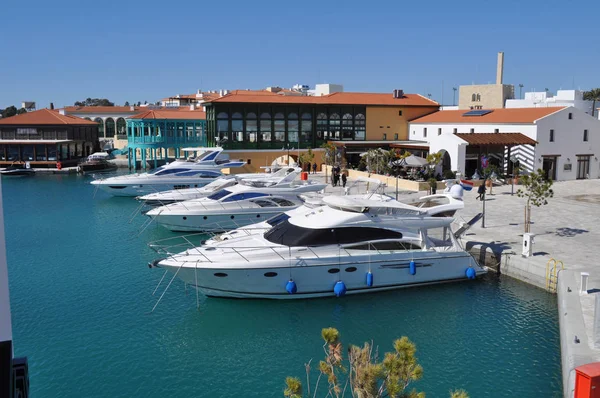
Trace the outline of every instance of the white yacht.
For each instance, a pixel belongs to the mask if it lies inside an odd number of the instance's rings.
[[[160,191],[204,186],[222,176],[221,169],[240,167],[244,165],[244,161],[230,161],[227,156],[223,154],[223,148],[202,148],[204,152],[196,158],[189,158],[185,160],[177,160],[146,173],[118,176],[95,180],[90,183],[116,196],[138,196]],[[200,150],[201,148],[195,148],[195,150]]]
[[[205,296],[244,298],[292,299],[336,296],[381,291],[413,286],[472,279],[486,272],[462,247],[452,230],[453,217],[445,215],[461,209],[464,205],[460,199],[445,194],[426,199],[423,203],[433,204],[432,199],[438,205],[419,207],[394,201],[378,201],[338,196],[324,198],[325,205],[306,213],[294,215],[280,222],[263,234],[250,234],[225,240],[215,244],[190,248],[178,254],[172,254],[166,241],[151,244],[154,250],[167,256],[148,265],[167,269],[188,284],[194,286]],[[178,243],[175,248],[182,250]]]
[[[301,172],[295,170],[274,184],[265,184],[266,181],[242,180],[236,185],[223,189],[203,198],[181,202],[155,208],[145,214],[154,221],[173,231],[225,231],[255,223],[259,220],[268,219],[274,216],[296,208],[302,205],[303,201],[298,195],[307,192],[313,192],[323,190],[327,185],[306,181],[295,185],[294,181]]]
[[[241,180],[255,182],[261,182],[265,185],[273,185],[277,183],[287,175],[292,172],[298,170],[292,166],[273,173],[255,173],[231,175],[221,177],[203,187],[199,188],[176,189],[167,191],[151,193],[137,198],[140,201],[149,206],[161,206],[173,203],[205,197],[222,189],[235,185]]]

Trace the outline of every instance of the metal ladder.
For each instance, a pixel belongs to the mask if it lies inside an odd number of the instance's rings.
[[[552,293],[556,293],[558,280],[558,270],[564,270],[564,264],[562,261],[552,258],[547,262],[546,271],[546,289]]]

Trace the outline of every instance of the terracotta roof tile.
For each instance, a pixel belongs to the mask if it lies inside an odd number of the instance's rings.
[[[514,145],[535,145],[537,142],[521,133],[456,133],[454,135],[462,139],[472,145],[501,145],[505,146]]]
[[[387,106],[391,105],[402,106],[424,106],[439,107],[438,103],[417,94],[406,94],[401,98],[394,98],[392,93],[368,93],[340,92],[322,96],[300,96],[284,95],[263,91],[258,92],[254,91],[235,90],[231,93],[209,102],[212,103],[275,103],[296,104],[365,105],[382,105]]]
[[[133,111],[132,111],[130,106],[66,106],[64,108],[67,113],[129,113],[138,111],[143,108],[135,106]]]
[[[98,123],[74,116],[68,115],[61,115],[57,110],[43,109],[29,112],[22,114],[0,119],[0,125],[77,125],[96,125]]]
[[[451,123],[455,124],[459,123],[472,124],[498,124],[509,123],[532,124],[537,120],[556,112],[566,108],[564,107],[546,107],[542,108],[509,108],[491,109],[491,112],[481,116],[463,116],[470,110],[445,110],[436,112],[410,121],[410,123]]]
[[[162,119],[185,120],[206,120],[206,113],[200,110],[189,110],[189,107],[188,110],[148,110],[138,114],[129,117],[129,119]]]

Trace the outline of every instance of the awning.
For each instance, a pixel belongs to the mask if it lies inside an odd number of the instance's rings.
[[[470,145],[499,145],[504,146],[527,145],[536,145],[538,142],[530,138],[521,133],[456,133],[454,135],[464,140]]]

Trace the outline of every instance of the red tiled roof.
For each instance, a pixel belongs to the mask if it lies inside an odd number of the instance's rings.
[[[521,133],[456,133],[454,135],[462,139],[471,145],[501,145],[505,146],[514,145],[535,145],[537,142]]]
[[[410,123],[443,123],[488,124],[518,123],[523,124],[532,124],[537,120],[566,108],[564,107],[545,107],[543,108],[506,108],[492,109],[492,112],[486,114],[481,116],[463,116],[470,110],[445,110],[436,112],[410,121]]]
[[[189,107],[188,110],[178,109],[180,110],[148,110],[138,114],[129,117],[129,119],[163,119],[186,120],[206,120],[206,113],[200,110],[189,110]]]
[[[66,106],[64,108],[67,113],[105,113],[109,114],[114,113],[129,113],[138,111],[142,108],[135,106],[133,112],[130,106]]]
[[[394,98],[392,93],[366,93],[340,92],[322,96],[297,96],[276,94],[268,91],[252,91],[236,90],[231,93],[217,99],[208,102],[213,103],[273,103],[296,104],[324,104],[353,105],[416,106],[424,106],[439,107],[438,103],[417,94],[406,94],[401,98]]]
[[[0,125],[80,125],[93,125],[97,126],[96,122],[91,121],[71,115],[61,115],[57,110],[43,109],[29,112],[22,114],[0,119]]]

